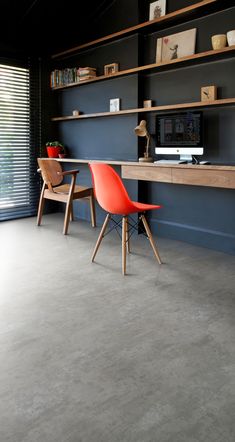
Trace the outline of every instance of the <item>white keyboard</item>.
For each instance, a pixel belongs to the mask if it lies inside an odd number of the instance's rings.
[[[168,160],[162,159],[160,160],[154,161],[154,163],[159,164],[183,164],[187,163],[186,161],[174,160]]]

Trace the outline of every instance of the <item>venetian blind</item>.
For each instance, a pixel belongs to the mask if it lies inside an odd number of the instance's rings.
[[[30,85],[30,69],[23,67],[13,66],[6,64],[0,64],[0,220],[10,219],[33,215],[36,213],[39,190],[38,178],[35,172],[35,149],[32,143],[32,121],[31,117],[32,111],[32,101]]]

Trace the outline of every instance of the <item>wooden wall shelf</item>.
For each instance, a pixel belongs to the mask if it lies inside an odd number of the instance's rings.
[[[220,8],[224,8],[224,0],[204,0],[190,6],[177,10],[159,18],[154,20],[144,22],[139,24],[122,30],[108,35],[92,41],[82,44],[72,48],[52,55],[53,59],[63,58],[67,58],[69,56],[82,50],[97,46],[98,45],[110,42],[122,37],[133,35],[133,34],[138,32],[145,33],[146,31],[149,33],[155,30],[160,30],[172,24],[179,24],[182,20],[185,22],[194,18],[194,17],[198,18],[202,15],[208,14],[217,10],[220,10]],[[233,4],[232,0],[226,0],[226,8]]]
[[[214,58],[219,59],[232,55],[235,51],[235,44],[234,46],[226,47],[222,49],[218,50],[211,50],[195,54],[190,56],[186,56],[181,58],[159,63],[154,63],[146,65],[117,72],[109,76],[102,75],[90,80],[85,81],[76,83],[72,83],[65,85],[52,88],[53,91],[65,89],[73,87],[83,86],[84,84],[93,83],[99,81],[109,80],[115,78],[128,75],[150,71],[155,73],[164,71],[170,69],[168,68],[182,67],[182,65],[187,64],[187,65],[191,62],[194,64],[205,62]]]
[[[184,103],[167,105],[157,106],[149,108],[144,108],[128,109],[115,112],[105,112],[86,114],[81,115],[77,116],[72,116],[74,115],[69,116],[55,117],[51,118],[52,121],[67,121],[94,118],[106,117],[123,115],[139,113],[154,112],[183,109],[206,108],[235,105],[235,98],[228,98],[226,99],[221,99],[213,101],[207,102],[203,101],[188,103]]]

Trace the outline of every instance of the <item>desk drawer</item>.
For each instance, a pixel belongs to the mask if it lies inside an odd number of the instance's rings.
[[[224,170],[211,170],[207,169],[203,170],[198,168],[199,169],[185,169],[184,170],[180,169],[172,169],[172,183],[177,184],[193,185],[204,186],[225,188],[229,188],[234,189],[235,187],[235,175],[234,171]]]
[[[124,166],[126,165],[122,166],[122,178],[150,181],[171,183],[172,182],[171,173],[171,168],[165,167],[159,168],[161,167],[153,166],[152,167],[146,166]]]

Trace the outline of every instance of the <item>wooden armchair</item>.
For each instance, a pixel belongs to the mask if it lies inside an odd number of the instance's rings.
[[[85,199],[90,203],[91,221],[92,227],[96,226],[95,206],[94,202],[93,187],[76,186],[76,177],[79,172],[79,170],[62,171],[61,164],[55,160],[46,160],[38,158],[38,163],[43,180],[43,184],[41,192],[38,210],[37,221],[38,227],[41,223],[45,198],[46,199],[67,203],[66,204],[63,233],[65,236],[68,231],[68,227],[70,219],[73,219],[73,200],[80,199]],[[68,175],[72,175],[71,184],[62,184],[63,178]]]

